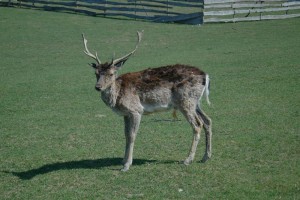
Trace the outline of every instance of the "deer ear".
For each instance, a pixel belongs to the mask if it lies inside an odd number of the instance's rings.
[[[125,63],[127,61],[129,57],[126,58],[121,60],[115,63],[114,62],[114,66],[115,66],[117,70],[121,68]]]
[[[95,69],[97,69],[97,64],[93,63],[88,64]]]

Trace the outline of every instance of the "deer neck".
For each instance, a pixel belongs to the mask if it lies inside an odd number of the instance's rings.
[[[115,80],[110,86],[101,92],[101,97],[105,104],[110,107],[113,108],[115,107],[119,93],[120,89],[120,86]]]

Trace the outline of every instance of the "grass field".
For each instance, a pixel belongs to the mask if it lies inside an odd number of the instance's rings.
[[[219,24],[199,26],[168,24],[159,24],[125,20],[117,20],[69,14],[11,8],[0,8],[0,195],[0,199],[184,199],[300,199],[300,168],[299,105],[300,93],[299,88],[300,62],[300,19],[296,19],[230,24]],[[187,155],[192,139],[192,131],[181,114],[178,121],[172,120],[171,113],[161,113],[143,117],[137,139],[134,154],[134,164],[127,173],[120,172],[125,140],[123,132],[123,118],[118,116],[105,106],[94,89],[95,79],[93,70],[86,64],[92,61],[84,55],[81,35],[83,31],[89,41],[89,48],[97,50],[103,60],[110,60],[112,55],[121,56],[134,48],[136,37],[135,30],[144,30],[144,38],[137,52],[124,66],[121,73],[169,64],[181,63],[199,66],[211,76],[211,108],[204,103],[203,107],[213,120],[213,158],[205,164],[199,162],[204,152],[204,136],[199,145],[196,162],[187,167],[180,163]]]

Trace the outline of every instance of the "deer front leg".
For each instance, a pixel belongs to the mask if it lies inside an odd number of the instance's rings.
[[[126,142],[125,149],[125,154],[123,159],[122,164],[125,164],[128,158],[127,155],[128,157],[128,151],[127,151],[129,148],[129,142],[128,138],[130,130],[129,131],[130,124],[130,120],[128,116],[124,116],[124,120],[125,130],[124,130]]]
[[[132,164],[133,160],[133,153],[134,143],[139,126],[141,118],[141,115],[139,114],[132,114],[132,115],[124,117],[125,127],[125,134],[126,140],[125,155],[123,161],[124,166],[123,167],[122,171],[127,171]]]

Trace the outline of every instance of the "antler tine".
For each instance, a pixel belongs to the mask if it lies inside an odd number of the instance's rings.
[[[113,63],[114,64],[115,64],[123,60],[127,60],[130,56],[134,54],[137,49],[139,44],[141,41],[144,30],[140,31],[137,31],[137,33],[138,39],[134,50],[126,55],[120,58],[114,60]]]
[[[137,31],[138,39],[138,41],[136,47],[137,49],[137,46],[141,41],[144,31],[143,29],[141,32]]]
[[[85,49],[84,52],[85,54],[94,59],[95,59],[98,64],[101,64],[101,62],[99,58],[98,57],[97,53],[96,51],[95,55],[91,53],[90,52],[87,47],[87,42],[86,38],[85,38],[83,33],[82,32],[82,36],[84,44]]]

